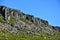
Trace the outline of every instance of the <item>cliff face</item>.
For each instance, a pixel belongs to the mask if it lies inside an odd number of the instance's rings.
[[[13,16],[17,18],[24,18],[29,21],[37,25],[40,25],[41,23],[41,22],[46,24],[47,25],[48,25],[48,21],[37,18],[35,18],[35,17],[31,15],[25,14],[19,10],[8,8],[4,6],[0,6],[0,12],[6,21],[10,20],[9,19],[8,20],[9,16]]]
[[[31,34],[35,34],[40,32],[41,31],[45,32],[46,33],[51,34],[55,31],[54,30],[51,25],[49,25],[48,21],[38,18],[35,17],[31,15],[27,14],[25,14],[19,10],[6,7],[7,6],[0,6],[0,20],[1,18],[0,23],[0,28],[2,28],[4,30],[8,30],[12,33],[18,33],[20,31],[27,32],[25,33]],[[3,21],[2,22],[2,20],[3,20]]]

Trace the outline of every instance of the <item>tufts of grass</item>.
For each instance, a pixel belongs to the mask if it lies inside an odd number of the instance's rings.
[[[60,40],[60,33],[59,32],[55,32],[54,35],[48,35],[45,33],[41,32],[40,35],[35,35],[31,34],[33,35],[27,34],[25,32],[21,32],[17,34],[12,33],[12,34],[5,30],[2,30],[2,33],[0,33],[0,40],[7,40],[5,39],[12,40]],[[1,30],[1,29],[0,28],[0,30]]]
[[[41,23],[41,25],[42,27],[47,26],[43,23]]]
[[[15,16],[14,18],[14,16],[10,16],[9,24],[10,22],[13,26],[15,24],[14,21]]]
[[[19,20],[20,20],[30,25],[32,24],[28,22],[27,19],[23,18],[19,18]]]
[[[0,18],[0,22],[4,23],[5,21],[1,16]]]

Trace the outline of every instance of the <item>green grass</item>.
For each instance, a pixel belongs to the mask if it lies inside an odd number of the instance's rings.
[[[1,16],[0,18],[0,22],[4,23],[5,21]]]
[[[50,36],[45,33],[41,32],[40,35],[38,35],[26,34],[25,32],[21,32],[17,34],[10,33],[9,31],[3,30],[0,29],[1,30],[0,33],[0,40],[5,40],[7,38],[9,40],[60,40],[60,33],[59,32],[55,32],[55,34],[54,35],[50,35]],[[2,33],[1,34],[1,32],[2,32]]]
[[[8,30],[2,30],[0,27],[0,40],[7,40],[5,39],[12,40],[60,40],[60,32],[54,32],[54,35],[49,35],[46,33],[41,32],[39,33],[40,35],[26,34],[28,33],[22,32],[21,32],[17,34],[10,33],[10,31]],[[10,18],[9,22],[14,25],[14,20],[13,22],[14,16],[10,16]],[[26,22],[26,19],[22,18],[18,19],[25,22],[28,24],[30,23]],[[5,22],[3,19],[3,18],[0,17],[0,22]],[[45,24],[42,24],[43,27]]]
[[[9,24],[10,22],[13,26],[15,24],[13,19],[16,18],[14,16],[10,16]]]
[[[22,18],[20,18],[18,19],[26,23],[27,24],[31,25],[33,23],[30,23],[26,20],[28,19]]]
[[[41,23],[41,25],[42,27],[47,26],[43,23]]]

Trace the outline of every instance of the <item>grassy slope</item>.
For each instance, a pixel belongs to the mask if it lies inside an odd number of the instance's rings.
[[[23,32],[21,32],[17,34],[11,33],[7,30],[2,30],[0,27],[0,40],[8,40],[6,39],[11,40],[60,40],[59,36],[60,38],[60,33],[59,32],[55,32],[54,35],[49,35],[46,33],[40,32],[40,35],[33,35],[27,34]],[[1,18],[0,17],[0,22],[4,22],[5,21]],[[10,17],[13,19],[15,17]],[[26,20],[20,19],[21,20],[25,21]],[[12,21],[9,22],[12,23]]]
[[[60,40],[59,36],[60,38],[60,33],[57,32],[53,35],[49,35],[45,33],[41,32],[40,35],[34,35],[30,34],[32,35],[28,34],[27,34],[23,32],[21,32],[17,34],[11,33],[8,31],[0,29],[0,40],[6,40],[4,39],[13,40]]]

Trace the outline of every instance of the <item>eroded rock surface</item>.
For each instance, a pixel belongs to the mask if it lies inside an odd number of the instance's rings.
[[[48,21],[38,18],[37,18],[32,15],[25,14],[19,10],[6,7],[7,6],[0,6],[0,17],[3,18],[3,20],[5,20],[4,24],[3,22],[0,22],[0,28],[2,28],[4,30],[8,30],[12,33],[19,33],[17,32],[22,31],[30,34],[39,33],[41,31],[43,31],[49,34],[53,33],[54,31],[54,30],[51,25],[49,25]],[[3,17],[1,17],[1,16],[2,16]]]

